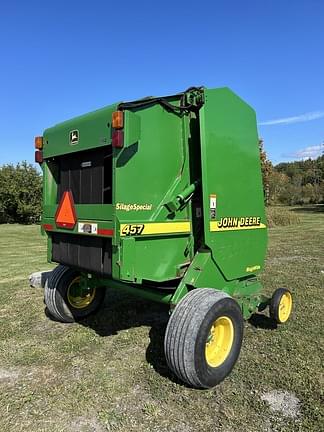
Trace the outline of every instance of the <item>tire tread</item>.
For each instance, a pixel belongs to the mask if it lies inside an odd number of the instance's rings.
[[[181,380],[195,387],[203,387],[203,385],[192,367],[190,361],[187,357],[188,349],[194,349],[194,342],[191,337],[194,329],[199,328],[205,316],[205,312],[215,303],[220,300],[230,296],[224,292],[208,288],[198,288],[189,292],[178,304],[170,317],[165,336],[164,347],[167,364]]]
[[[69,282],[77,273],[77,271],[63,265],[58,265],[51,273],[45,284],[44,297],[45,303],[50,314],[57,320],[64,323],[71,323],[88,316],[94,313],[100,306],[105,295],[104,287],[97,289],[96,296],[90,305],[82,310],[77,310],[67,303],[66,293]]]

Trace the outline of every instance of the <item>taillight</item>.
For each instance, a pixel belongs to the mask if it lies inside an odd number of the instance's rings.
[[[43,138],[42,136],[39,136],[35,137],[35,148],[39,150],[42,150],[43,146]]]
[[[124,115],[123,111],[116,111],[112,113],[112,127],[115,129],[122,129],[124,125]]]
[[[35,153],[35,162],[39,163],[40,165],[43,161],[43,152],[40,150],[36,150]]]
[[[116,111],[112,113],[112,129],[113,127],[112,136],[112,147],[117,148],[123,148],[124,144],[124,133],[122,129],[123,129],[124,125],[124,112],[122,111]]]
[[[117,148],[122,148],[124,144],[124,132],[121,130],[114,130],[112,134],[112,147]]]

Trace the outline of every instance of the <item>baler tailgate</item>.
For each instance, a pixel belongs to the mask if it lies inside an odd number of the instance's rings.
[[[201,156],[205,241],[212,251],[213,256],[227,280],[231,280],[262,270],[265,255],[267,238],[262,185],[255,114],[252,108],[227,88],[205,90],[205,103],[200,112]]]

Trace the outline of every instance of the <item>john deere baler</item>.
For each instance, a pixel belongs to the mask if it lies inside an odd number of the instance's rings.
[[[292,294],[284,288],[276,290],[271,298],[263,296],[258,276],[263,269],[267,242],[267,233],[255,111],[228,88],[209,89],[193,87],[182,93],[164,97],[153,97],[115,104],[46,129],[42,137],[36,137],[36,160],[42,165],[44,181],[42,227],[48,237],[48,260],[59,264],[52,272],[45,287],[45,301],[51,316],[63,322],[79,320],[95,312],[103,301],[106,287],[126,290],[130,293],[170,305],[170,318],[165,337],[165,354],[168,365],[180,379],[195,387],[209,388],[220,382],[231,370],[239,355],[243,334],[243,320],[269,305],[271,317],[278,323],[285,322],[292,311]]]

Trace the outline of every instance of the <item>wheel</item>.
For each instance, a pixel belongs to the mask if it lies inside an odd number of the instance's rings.
[[[58,265],[51,273],[46,282],[44,291],[45,303],[51,315],[56,319],[62,322],[73,322],[86,317],[95,312],[100,306],[104,298],[105,294],[104,288],[88,287],[83,287],[80,283],[81,277],[78,271],[62,265]]]
[[[218,384],[230,373],[238,358],[242,344],[243,334],[243,319],[241,310],[237,302],[225,293],[212,289],[203,288],[190,291],[176,306],[171,316],[167,326],[164,343],[164,347],[167,363],[171,370],[183,381],[189,385],[198,388],[211,388]]]
[[[292,300],[292,296],[291,292],[287,289],[283,288],[278,288],[273,294],[271,299],[269,308],[270,312],[270,316],[276,323],[281,324],[286,322],[289,318],[291,314],[292,310],[293,301]]]

